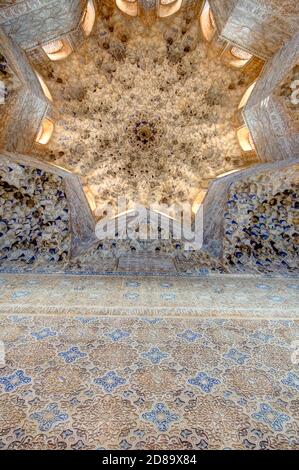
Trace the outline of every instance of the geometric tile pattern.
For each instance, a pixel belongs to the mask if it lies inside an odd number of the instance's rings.
[[[187,318],[182,315],[175,318],[108,316],[20,315],[0,315],[0,340],[4,341],[5,363],[0,368],[0,449],[259,449],[299,449],[299,353],[299,320],[286,320]],[[53,334],[35,334],[46,331]]]

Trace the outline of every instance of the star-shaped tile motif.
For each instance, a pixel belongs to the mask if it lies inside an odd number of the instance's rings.
[[[188,380],[188,383],[195,386],[199,387],[200,389],[206,393],[210,393],[215,385],[220,384],[220,380],[217,379],[209,376],[204,372],[199,372],[195,377]]]
[[[75,347],[71,347],[68,351],[62,352],[61,351],[58,355],[67,363],[71,363],[76,361],[79,359],[87,356],[87,354],[82,352],[77,347],[73,346]]]
[[[292,372],[289,372],[283,380],[282,378],[282,383],[292,388],[294,388],[299,391],[299,376]]]
[[[273,409],[270,405],[266,403],[260,404],[260,409],[257,413],[253,413],[252,416],[253,418],[270,426],[275,431],[283,431],[283,429],[285,422],[290,421],[290,417],[288,415],[279,412]]]
[[[191,343],[195,341],[202,336],[202,335],[193,331],[189,329],[187,330],[186,330],[182,333],[178,333],[177,336],[182,339],[186,341]]]
[[[158,430],[162,432],[166,432],[169,428],[173,422],[179,421],[179,416],[172,412],[162,403],[157,403],[152,409],[151,411],[142,414],[142,418],[147,421],[153,423]]]
[[[68,414],[61,411],[55,403],[50,403],[46,408],[38,412],[31,414],[30,418],[35,421],[39,424],[39,430],[43,432],[49,431],[52,427],[56,425],[69,419]]]
[[[34,337],[34,338],[38,340],[42,340],[49,337],[54,336],[56,336],[56,332],[54,331],[50,328],[45,328],[41,330],[30,334]]]
[[[115,330],[111,332],[107,333],[106,332],[106,337],[107,336],[112,339],[111,340],[115,342],[119,341],[124,338],[128,337],[130,334],[130,332],[118,329]]]
[[[119,376],[115,371],[109,371],[109,372],[102,376],[94,380],[94,381],[97,385],[101,386],[104,391],[108,393],[112,393],[116,388],[126,383],[126,379],[123,379],[125,378]]]
[[[23,370],[18,370],[13,373],[13,374],[5,376],[0,377],[0,386],[2,385],[6,393],[12,392],[22,385],[26,385],[30,383],[32,381],[31,377],[25,376],[25,374]]]
[[[233,348],[228,351],[228,352],[224,354],[224,358],[231,360],[236,363],[242,365],[245,363],[248,358],[249,357],[245,354]]]
[[[161,361],[167,357],[168,357],[168,353],[166,353],[162,351],[158,348],[154,347],[152,347],[148,352],[142,353],[143,358],[144,357],[156,365],[160,363]]]

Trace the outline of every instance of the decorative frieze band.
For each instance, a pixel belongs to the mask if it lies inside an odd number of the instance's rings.
[[[53,3],[57,0],[26,0],[22,2],[15,5],[10,6],[6,7],[0,7],[0,24],[5,22],[10,19],[19,17],[30,12],[43,8],[46,4],[47,6],[51,3]]]

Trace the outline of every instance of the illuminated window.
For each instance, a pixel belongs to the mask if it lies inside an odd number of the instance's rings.
[[[90,208],[93,213],[96,209],[96,204],[94,196],[89,186],[87,185],[86,185],[83,187],[85,195],[90,207]]]
[[[232,57],[231,61],[231,65],[238,68],[242,68],[243,67],[252,59],[253,55],[237,47],[233,46],[230,50],[230,53]]]
[[[244,152],[253,151],[255,150],[254,142],[253,141],[250,133],[247,127],[248,126],[244,126],[240,128],[239,128],[237,132],[239,143],[241,147]]]
[[[64,45],[62,40],[56,40],[58,41],[53,41],[43,46],[44,51],[48,54],[54,54],[59,52],[63,49]]]
[[[43,79],[39,73],[35,71],[40,84],[43,91],[46,97],[49,101],[53,102],[52,96],[50,92],[48,87]]]
[[[130,16],[137,16],[138,14],[138,5],[137,0],[116,0],[116,4],[119,9],[123,12]]]
[[[202,204],[207,192],[206,190],[201,190],[194,201],[192,207],[192,211],[195,215],[198,211],[198,210]]]
[[[241,170],[238,169],[235,169],[224,173],[217,176],[217,179],[222,178],[226,176],[228,176],[237,172]]]
[[[231,52],[231,54],[235,57],[239,59],[248,61],[249,60],[252,58],[252,54],[249,53],[237,47],[232,47]]]
[[[44,118],[42,122],[36,138],[36,142],[43,145],[46,145],[49,141],[51,137],[54,130],[54,124],[50,119],[46,118]]]
[[[239,105],[239,109],[241,109],[245,107],[249,99],[254,88],[256,84],[256,82],[253,82],[251,86],[248,88],[243,96]]]
[[[159,0],[158,15],[160,17],[167,17],[172,15],[179,11],[179,8],[180,10],[182,4],[182,0]]]
[[[216,24],[208,1],[206,1],[202,10],[200,21],[202,33],[206,41],[210,42],[213,38],[216,32]]]
[[[255,145],[251,134],[248,130],[248,135],[249,143],[251,147],[252,151],[255,151]]]
[[[82,26],[85,36],[89,36],[90,35],[94,25],[95,19],[96,14],[93,0],[89,0],[87,4],[86,8],[81,21]]]
[[[69,56],[72,51],[72,49],[69,42],[65,39],[61,40],[56,40],[43,45],[42,48],[49,58],[50,60],[54,61],[61,60]]]

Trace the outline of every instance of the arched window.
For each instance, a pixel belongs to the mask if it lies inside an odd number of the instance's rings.
[[[204,4],[201,14],[200,19],[201,30],[204,37],[207,42],[211,42],[216,32],[216,25],[213,14],[211,10],[210,5],[208,1],[207,0]]]
[[[40,126],[40,128],[36,137],[36,142],[39,144],[46,145],[49,141],[53,133],[54,129],[54,125],[53,121],[47,118],[44,118]]]
[[[158,16],[162,18],[170,16],[178,12],[181,7],[182,3],[182,0],[159,0],[158,12]]]
[[[232,46],[230,50],[231,59],[230,64],[235,67],[237,68],[241,68],[243,67],[252,59],[253,55],[239,48],[240,47]]]
[[[237,136],[241,147],[244,152],[255,151],[255,146],[251,135],[246,125],[243,126],[237,130]]]
[[[86,37],[90,35],[94,25],[95,21],[96,13],[94,4],[93,0],[88,0],[87,5],[82,18],[81,22],[82,28]]]
[[[222,178],[233,174],[240,171],[240,169],[235,169],[228,171],[224,173],[217,175],[217,177],[215,178],[220,179]]]
[[[47,55],[50,60],[54,61],[61,60],[69,56],[72,51],[71,45],[67,39],[60,39],[58,40],[52,41],[48,43],[43,45],[42,48]]]
[[[130,16],[134,16],[134,17],[138,15],[138,4],[137,0],[116,0],[116,4],[119,9],[124,13]]]
[[[193,214],[195,214],[197,213],[205,198],[207,191],[205,190],[201,190],[195,199],[192,205],[192,210]]]
[[[83,188],[85,195],[91,210],[93,213],[97,208],[94,196],[92,191],[88,185],[84,185]]]
[[[36,71],[35,72],[36,74],[42,89],[47,99],[51,102],[53,102],[52,96],[47,85],[41,75]]]
[[[239,105],[239,109],[241,109],[245,107],[249,99],[254,88],[256,84],[256,81],[252,83],[249,88],[248,88],[243,96]]]

